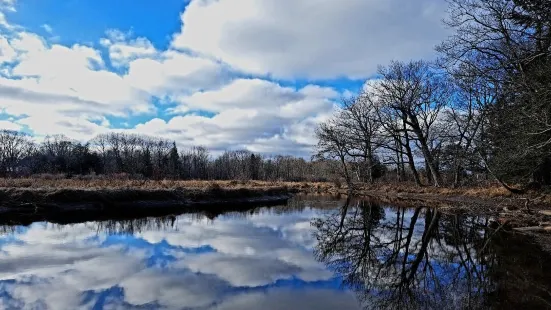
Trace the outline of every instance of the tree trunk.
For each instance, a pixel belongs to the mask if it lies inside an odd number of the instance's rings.
[[[427,165],[427,161],[425,161],[425,174],[427,179],[427,183],[430,184],[434,181],[433,180],[431,170],[428,164]]]
[[[399,146],[400,148],[401,146],[395,138],[395,144],[396,150],[395,150],[397,170],[397,181],[399,182],[404,180],[403,162],[402,154],[399,150]]]
[[[456,165],[454,173],[454,180],[453,187],[456,188],[460,186],[461,179],[461,175],[462,169],[461,165],[457,164]]]
[[[428,147],[426,138],[418,124],[416,118],[410,116],[411,124],[412,128],[418,139],[426,164],[429,168],[432,176],[435,187],[439,187],[442,183],[441,176],[435,164],[435,162],[431,152]]]
[[[367,171],[367,178],[369,183],[372,184],[373,184],[374,181],[373,176],[373,164],[371,148],[368,145],[366,157]]]
[[[345,158],[342,154],[340,157],[341,163],[343,167],[343,171],[344,171],[346,182],[350,190],[351,181],[347,165],[346,164]]]
[[[421,186],[422,186],[422,184],[420,180],[419,175],[416,169],[412,152],[409,141],[409,136],[406,130],[405,136],[406,140],[404,146],[406,150],[406,154],[408,158],[408,160],[409,166],[412,172],[416,185]]]

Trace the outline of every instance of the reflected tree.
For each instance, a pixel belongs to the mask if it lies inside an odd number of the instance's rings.
[[[318,243],[315,249],[316,258],[324,263],[342,279],[344,285],[357,293],[358,298],[366,309],[469,309],[492,308],[498,304],[500,309],[529,304],[539,308],[546,307],[551,297],[546,289],[549,285],[548,277],[538,276],[544,265],[524,264],[520,266],[511,263],[523,252],[502,254],[509,246],[498,245],[497,241],[508,237],[500,233],[495,234],[487,229],[488,219],[482,216],[451,215],[442,213],[437,208],[384,208],[372,201],[358,201],[348,200],[342,208],[312,221]],[[522,304],[509,297],[521,294],[512,287],[523,287]],[[539,251],[537,257],[549,257]],[[533,283],[531,276],[541,280]],[[516,277],[507,279],[508,273]]]

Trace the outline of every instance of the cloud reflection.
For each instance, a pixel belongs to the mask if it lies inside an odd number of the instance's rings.
[[[224,215],[213,221],[191,215],[184,215],[165,223],[141,222],[139,229],[131,226],[132,235],[117,230],[123,225],[115,223],[87,223],[63,226],[41,223],[36,223],[24,229],[19,229],[0,237],[0,307],[8,309],[235,309],[303,309],[307,308],[326,309],[354,309],[357,305],[354,295],[340,288],[340,283],[324,265],[316,261],[312,254],[312,228],[309,222],[322,211],[311,209],[280,214],[266,208],[249,216]]]

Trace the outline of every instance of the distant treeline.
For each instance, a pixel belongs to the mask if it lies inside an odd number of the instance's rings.
[[[290,181],[331,181],[339,178],[338,162],[331,160],[322,160],[308,161],[304,159],[290,156],[265,156],[244,150],[228,151],[217,157],[211,155],[207,148],[199,146],[179,151],[175,142],[153,137],[133,134],[119,133],[102,134],[86,143],[75,141],[61,135],[49,136],[40,143],[35,143],[29,135],[18,131],[0,130],[0,177],[25,177],[41,174],[52,174],[70,177],[77,175],[123,175],[129,178],[197,180],[243,180]]]
[[[373,181],[377,159],[396,168],[395,179],[437,186],[450,185],[459,186],[471,181],[490,176],[512,191],[522,192],[525,187],[551,184],[551,0],[448,0],[449,8],[445,23],[453,34],[436,48],[440,58],[434,62],[423,61],[395,62],[379,67],[377,76],[357,97],[343,100],[342,109],[317,129],[318,142],[318,158],[339,160],[344,175],[349,182],[357,180],[350,167],[362,162],[364,166],[364,181]]]

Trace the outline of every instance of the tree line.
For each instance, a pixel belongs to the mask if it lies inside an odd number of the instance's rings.
[[[521,191],[531,185],[551,185],[551,2],[546,0],[448,0],[449,7],[445,25],[454,33],[435,48],[439,55],[436,61],[415,60],[407,62],[394,61],[386,65],[379,66],[377,78],[369,81],[357,96],[343,99],[341,107],[330,119],[318,126],[316,133],[318,138],[317,157],[340,161],[342,174],[348,183],[356,181],[371,182],[380,175],[375,168],[381,163],[387,166],[396,180],[414,182],[418,185],[459,186],[482,179],[494,178],[512,191]]]
[[[197,180],[254,180],[277,181],[332,181],[338,173],[338,167],[335,161],[327,160],[308,161],[302,158],[290,156],[267,156],[244,150],[226,151],[218,156],[213,156],[207,148],[199,146],[180,151],[174,141],[142,135],[113,132],[99,135],[86,143],[72,140],[62,135],[47,136],[41,143],[34,142],[30,135],[18,131],[0,130],[0,177],[27,177],[39,174],[56,174],[68,177],[79,175],[123,175],[129,178]]]

